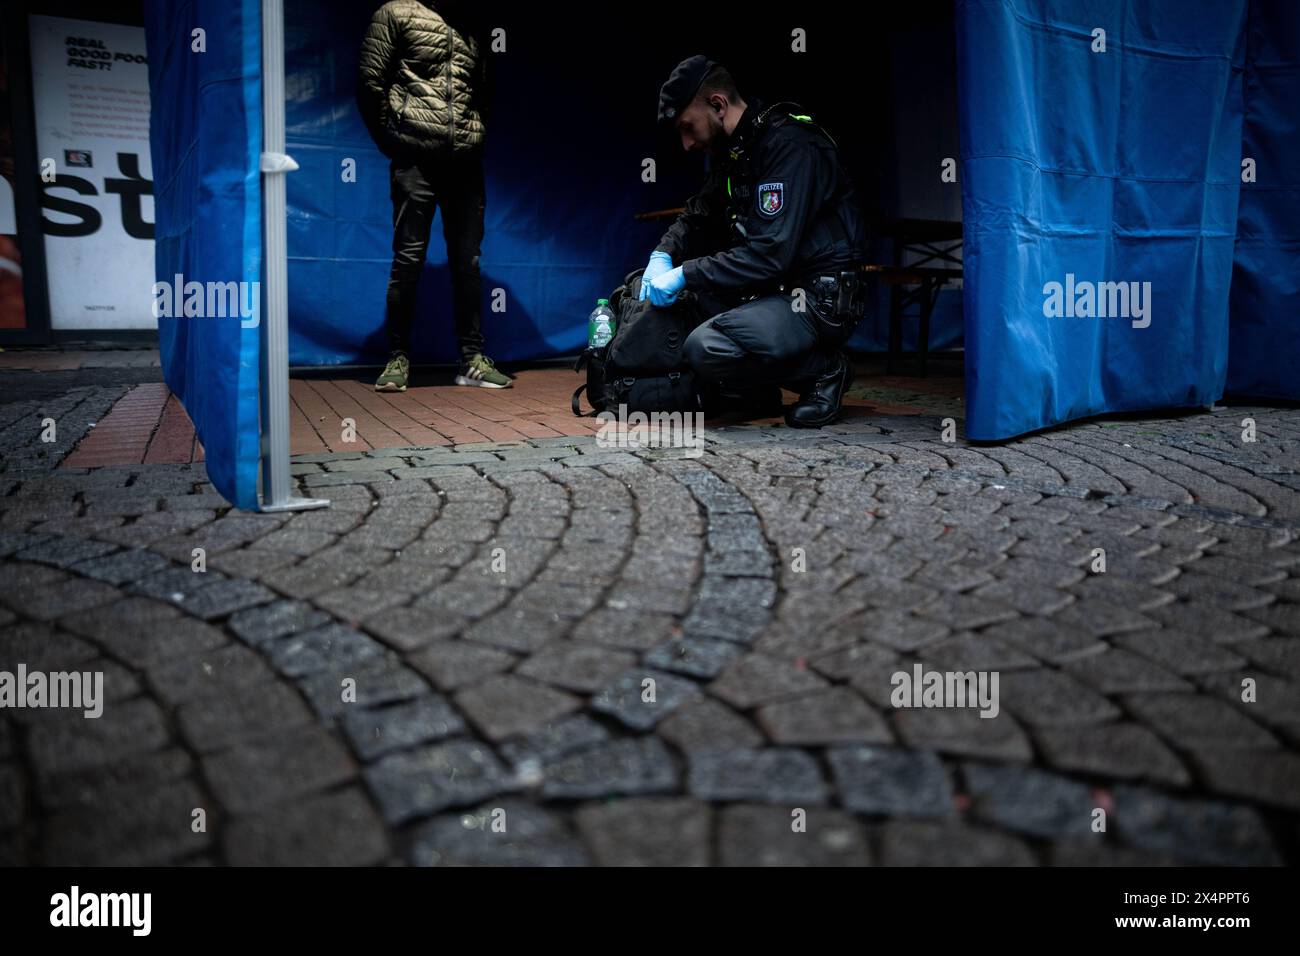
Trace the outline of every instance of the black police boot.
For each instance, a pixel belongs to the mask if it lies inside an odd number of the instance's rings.
[[[836,353],[832,367],[815,382],[786,413],[785,421],[791,428],[818,428],[833,422],[840,413],[844,394],[853,381],[853,369],[843,353]]]

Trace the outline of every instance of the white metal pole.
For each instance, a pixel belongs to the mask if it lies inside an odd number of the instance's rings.
[[[285,153],[283,0],[262,0],[263,150],[261,160],[263,195],[265,280],[260,391],[262,490],[262,511],[302,510],[329,506],[328,500],[295,497],[290,492],[289,400],[287,314],[286,174],[300,167]]]

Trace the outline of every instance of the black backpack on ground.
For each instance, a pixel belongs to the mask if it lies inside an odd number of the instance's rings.
[[[574,371],[586,370],[588,381],[574,392],[570,403],[575,416],[594,415],[604,411],[617,412],[621,404],[629,412],[695,412],[701,408],[694,373],[684,359],[682,349],[687,336],[703,319],[694,294],[683,290],[671,308],[654,308],[649,301],[638,301],[642,270],[635,270],[608,298],[617,325],[611,342],[600,348],[587,347],[579,357]],[[583,413],[580,402],[584,391],[593,410]]]

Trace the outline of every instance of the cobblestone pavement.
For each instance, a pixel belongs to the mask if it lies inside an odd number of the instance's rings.
[[[300,456],[293,467],[304,492],[330,497],[330,509],[282,516],[232,512],[206,483],[202,464],[52,469],[124,388],[104,385],[0,407],[0,670],[103,672],[107,703],[99,720],[67,710],[7,709],[0,718],[0,863],[986,864],[1295,863],[1300,832],[1300,410],[1233,407],[1192,415],[1083,423],[995,447],[943,441],[938,417],[876,417],[809,434],[772,426],[712,429],[706,452],[602,450],[591,437]],[[998,673],[999,715],[985,720],[972,708],[894,708],[891,675],[922,669]],[[34,440],[42,416],[60,422],[56,444]],[[1257,442],[1242,442],[1244,417],[1255,419]]]

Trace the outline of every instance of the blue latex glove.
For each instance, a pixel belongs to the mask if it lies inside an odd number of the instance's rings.
[[[649,285],[649,291],[648,295],[652,305],[661,307],[668,306],[675,302],[677,296],[685,287],[683,268],[679,266],[656,277]]]
[[[662,251],[655,251],[651,255],[648,263],[643,273],[640,289],[639,300],[644,301],[648,295],[648,284],[661,275],[672,270],[673,266],[671,256]]]

